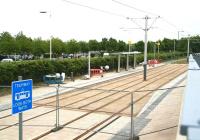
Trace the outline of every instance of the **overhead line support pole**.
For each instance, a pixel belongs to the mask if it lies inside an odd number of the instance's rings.
[[[145,32],[145,39],[144,52],[144,61],[143,65],[144,69],[144,81],[146,81],[147,73],[147,39],[148,25],[148,21],[149,17],[147,15],[145,18],[145,30],[144,28]]]

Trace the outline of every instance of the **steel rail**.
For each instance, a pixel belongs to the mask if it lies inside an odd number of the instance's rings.
[[[53,110],[48,111],[44,113],[33,117],[25,120],[23,122],[29,121],[29,120],[42,116],[52,112],[56,110],[57,109],[53,109]],[[2,128],[0,130],[1,131],[10,127],[14,126],[15,125],[19,123],[15,123],[15,124]],[[67,106],[66,104],[65,106],[62,106],[58,108],[63,108]],[[175,68],[175,71],[174,69],[172,73],[177,70]],[[116,98],[118,99],[122,98],[120,97],[121,98]],[[179,69],[180,69],[180,68],[176,68]],[[156,81],[155,79],[154,82]],[[132,87],[131,85],[130,87]],[[125,88],[124,90],[126,90]],[[183,67],[184,67],[184,66],[183,65]],[[183,68],[181,68],[181,69],[182,69]],[[165,77],[165,76],[164,75],[164,77]],[[151,84],[151,83],[150,82],[150,84]],[[144,87],[144,86],[143,85],[143,87]],[[128,88],[129,88],[129,87],[128,86]],[[128,94],[127,93],[127,95],[128,95]],[[126,95],[125,94],[125,96],[126,96]]]
[[[63,124],[62,126],[65,126],[70,124],[90,114],[100,109],[102,109],[102,108],[111,104],[114,102],[118,101],[118,100],[123,98],[129,95],[130,95],[130,93],[122,96],[121,96],[118,98],[114,100],[112,100],[112,101],[105,104],[91,111],[76,118],[68,122]],[[49,134],[51,130],[43,134],[38,136],[38,137],[32,139],[35,140],[39,139],[43,137],[44,137],[44,136]],[[147,94],[146,94],[137,100],[138,101],[142,100],[144,98],[150,93],[152,93],[150,92]],[[174,79],[174,75],[172,78],[168,79],[168,80],[167,82],[171,80],[172,79]],[[173,72],[178,70],[172,70],[174,71],[170,72],[170,74],[175,73]],[[158,81],[159,78],[155,78],[157,79],[153,81],[153,82]],[[158,85],[161,86],[165,84],[167,83],[165,81],[162,85]],[[169,74],[168,72],[166,76],[163,77],[169,76]],[[151,83],[147,84],[148,85],[152,84],[152,81]],[[180,70],[183,68],[178,69]],[[182,74],[181,72],[179,75]],[[134,92],[133,90],[132,92]]]

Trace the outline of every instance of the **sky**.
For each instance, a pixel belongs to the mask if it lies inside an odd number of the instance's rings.
[[[118,40],[122,40],[126,42],[129,40],[133,43],[144,39],[144,34],[145,22],[144,17],[147,16],[151,19],[148,20],[148,27],[152,27],[148,31],[148,40],[155,41],[164,38],[177,39],[178,35],[178,31],[185,31],[180,33],[180,37],[186,37],[188,34],[195,35],[199,34],[200,30],[200,17],[199,19],[200,8],[199,10],[200,0],[0,0],[0,32],[8,31],[13,35],[15,35],[21,31],[27,36],[33,38],[41,37],[43,39],[49,39],[50,36],[57,37],[65,41],[72,39],[87,41],[91,39],[95,39],[99,41],[104,37],[108,38],[112,37]],[[69,3],[69,1],[86,6],[86,7]],[[118,3],[122,3],[128,5],[129,7],[124,6]],[[48,13],[44,14],[39,11],[45,11]],[[133,18],[134,20],[127,19],[126,17]],[[99,9],[102,11],[95,10],[93,9]],[[161,17],[157,19],[158,15]]]

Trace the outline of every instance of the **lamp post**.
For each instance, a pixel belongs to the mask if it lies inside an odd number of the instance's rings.
[[[157,42],[156,44],[158,47],[158,61],[159,59],[159,52],[160,42]]]
[[[180,31],[178,31],[178,39],[179,41],[179,36],[180,32],[185,32],[182,30]]]
[[[50,50],[50,60],[52,60],[52,36],[50,34],[50,39],[49,44],[50,42],[49,50],[50,48],[49,52]],[[40,11],[41,14],[49,14],[49,18],[51,19],[51,12],[44,11]]]

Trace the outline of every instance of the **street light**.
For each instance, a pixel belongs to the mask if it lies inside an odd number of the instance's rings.
[[[49,48],[50,46],[50,61],[52,58],[52,36],[50,34],[50,43],[49,41],[50,45]],[[49,18],[51,19],[51,12],[44,11],[40,11],[41,14],[49,14]]]
[[[129,47],[129,53],[130,53],[131,41],[131,40],[128,41]]]

